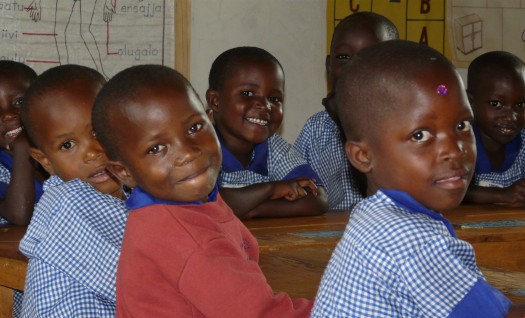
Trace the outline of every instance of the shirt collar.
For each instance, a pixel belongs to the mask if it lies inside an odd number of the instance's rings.
[[[255,172],[261,175],[268,176],[268,171],[267,160],[269,153],[269,143],[268,139],[259,144],[254,147],[252,154],[252,158],[246,170],[244,167],[240,162],[229,150],[225,145],[224,141],[220,133],[216,130],[218,138],[220,142],[223,160],[222,161],[222,170],[227,173],[239,171],[247,170]]]
[[[423,214],[433,219],[443,222],[453,237],[457,237],[452,225],[448,220],[439,213],[435,211],[428,209],[418,202],[405,192],[400,191],[396,190],[389,190],[381,189],[381,191],[395,203],[399,206],[405,208],[409,212],[413,214]]]
[[[144,191],[141,187],[138,186],[134,188],[126,202],[126,207],[130,210],[135,210],[144,207],[156,204],[179,205],[199,205],[207,202],[199,201],[189,202],[173,201],[165,200],[154,197],[148,193]],[[217,184],[208,196],[208,202],[214,202],[217,200],[218,190]]]

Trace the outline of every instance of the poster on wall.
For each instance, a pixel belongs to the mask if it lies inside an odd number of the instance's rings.
[[[336,24],[346,16],[359,11],[372,11],[383,15],[390,19],[397,27],[401,38],[429,45],[444,54],[458,67],[466,68],[472,60],[481,54],[489,51],[502,50],[512,52],[525,61],[525,0],[519,0],[365,0],[327,0],[327,38],[329,42]]]
[[[13,60],[27,64],[40,73],[51,67],[63,64],[80,64],[96,69],[109,79],[119,71],[133,65],[144,64],[160,64],[173,66],[175,57],[174,1],[158,0],[0,0],[0,37],[2,45],[0,47],[0,60]]]

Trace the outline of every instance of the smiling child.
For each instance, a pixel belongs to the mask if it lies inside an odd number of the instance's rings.
[[[278,217],[323,214],[328,208],[326,194],[318,176],[301,156],[281,137],[276,133],[283,119],[283,107],[285,96],[284,86],[285,82],[282,66],[276,58],[265,50],[255,47],[238,47],[226,51],[219,55],[212,64],[209,76],[209,87],[206,93],[207,103],[211,110],[222,151],[223,161],[219,179],[219,188],[225,200],[239,218],[262,217]]]
[[[133,190],[127,202],[130,214],[127,222],[117,276],[117,317],[309,317],[311,302],[304,299],[291,299],[284,293],[274,294],[258,264],[259,251],[257,241],[222,199],[216,184],[221,164],[221,154],[218,139],[202,104],[190,83],[176,71],[160,65],[142,65],[129,68],[115,75],[97,96],[93,112],[93,122],[96,133],[111,159],[109,168],[119,179]]]
[[[346,229],[331,258],[323,277],[311,317],[504,317],[512,303],[487,282],[477,266],[473,247],[457,237],[451,224],[439,212],[457,207],[463,198],[474,171],[476,151],[472,127],[473,115],[460,76],[450,62],[440,53],[425,45],[403,40],[393,40],[376,44],[362,50],[344,69],[336,89],[339,114],[346,137],[345,150],[350,163],[367,176],[367,193],[376,193],[362,201],[353,209]]]
[[[478,154],[474,178],[465,198],[466,201],[480,203],[502,203],[525,207],[525,63],[512,53],[500,51],[493,51],[481,55],[471,62],[468,72],[468,86],[467,91],[470,103],[473,109],[475,121],[474,130],[476,137]]]

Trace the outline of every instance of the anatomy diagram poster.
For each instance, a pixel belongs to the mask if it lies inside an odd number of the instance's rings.
[[[174,1],[150,0],[0,0],[0,60],[13,60],[27,64],[40,73],[51,67],[63,64],[80,64],[96,69],[108,78],[127,67],[140,64],[159,64],[174,66],[175,52],[174,13]]]

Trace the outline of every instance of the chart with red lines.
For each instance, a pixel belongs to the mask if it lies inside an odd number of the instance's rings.
[[[174,11],[174,0],[0,0],[0,60],[14,60],[28,64],[39,73],[53,66],[64,64],[80,64],[96,69],[108,78],[127,67],[139,64],[160,64],[173,66],[175,54]]]

